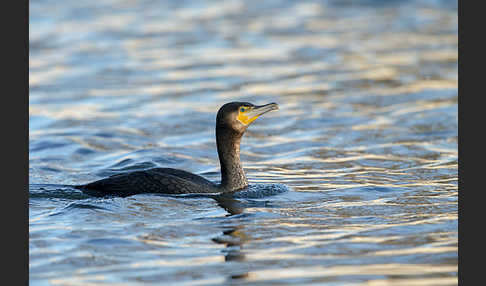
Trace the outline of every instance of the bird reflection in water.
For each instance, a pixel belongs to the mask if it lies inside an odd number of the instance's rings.
[[[242,249],[244,244],[250,240],[250,238],[244,231],[244,225],[240,224],[236,224],[229,226],[224,226],[223,234],[212,239],[216,243],[223,244],[227,247],[221,251],[225,254],[225,262],[242,262],[246,261],[245,255]],[[244,209],[244,205],[239,201],[233,198],[229,195],[222,195],[215,197],[213,197],[217,202],[219,206],[223,208],[228,212],[227,217],[238,215],[243,213]],[[240,269],[231,268],[239,272],[231,273],[227,280],[246,279],[249,275],[247,269]],[[244,268],[244,262],[239,264]]]

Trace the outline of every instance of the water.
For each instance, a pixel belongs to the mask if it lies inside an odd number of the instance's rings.
[[[457,285],[458,157],[457,2],[453,1],[208,1],[81,1],[31,0],[30,4],[29,55],[29,180],[29,278],[31,285],[286,285]],[[263,115],[249,129],[242,141],[242,161],[252,186],[284,184],[290,191],[267,197],[218,198],[185,196],[137,195],[125,198],[94,198],[64,186],[85,183],[119,172],[159,166],[183,169],[216,181],[220,180],[214,128],[216,111],[223,103],[238,100],[261,104],[277,101],[281,110]]]

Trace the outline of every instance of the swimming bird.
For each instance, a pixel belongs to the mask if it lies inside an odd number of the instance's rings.
[[[260,116],[272,110],[278,110],[278,105],[273,103],[257,106],[248,102],[231,102],[223,105],[219,110],[216,117],[216,141],[221,170],[221,180],[219,184],[215,183],[195,174],[182,170],[170,168],[155,168],[118,174],[86,184],[75,186],[76,188],[87,191],[92,191],[106,195],[126,196],[143,193],[187,194],[192,193],[227,193],[236,192],[247,187],[248,182],[240,160],[240,145],[242,137],[249,126]]]

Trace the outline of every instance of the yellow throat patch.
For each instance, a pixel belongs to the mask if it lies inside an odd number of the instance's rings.
[[[245,109],[246,110],[242,112],[240,107],[239,111],[238,117],[237,115],[237,120],[241,122],[242,124],[247,125],[251,123],[259,117],[259,115],[253,116],[255,117],[250,117],[246,114],[249,110],[249,108]]]

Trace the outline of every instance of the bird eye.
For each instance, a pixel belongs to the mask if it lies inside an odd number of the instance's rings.
[[[244,112],[245,110],[244,106],[243,108],[242,106],[240,109],[240,112]]]

